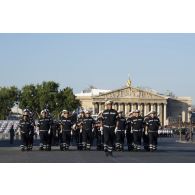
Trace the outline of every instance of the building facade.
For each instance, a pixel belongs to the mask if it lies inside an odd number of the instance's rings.
[[[145,116],[152,110],[156,110],[163,126],[167,125],[178,120],[180,114],[182,118],[182,122],[190,122],[190,115],[189,111],[191,111],[192,103],[192,99],[189,97],[170,97],[144,90],[129,86],[115,90],[104,93],[100,93],[99,95],[93,95],[83,96],[80,94],[76,95],[81,102],[83,109],[92,110],[94,114],[97,114],[105,109],[105,102],[108,100],[112,100],[114,103],[114,108],[119,111],[123,111],[127,117],[129,112],[138,109],[140,110],[142,115]]]

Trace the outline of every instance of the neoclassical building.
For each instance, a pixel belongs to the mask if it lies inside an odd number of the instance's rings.
[[[174,121],[178,120],[179,114],[182,118],[182,122],[190,122],[190,116],[189,112],[192,106],[192,99],[189,97],[172,97],[161,95],[157,93],[153,93],[153,92],[140,89],[134,87],[128,86],[115,90],[101,93],[100,89],[98,95],[89,95],[76,94],[77,98],[81,101],[82,107],[85,109],[92,110],[94,114],[97,114],[105,109],[105,102],[108,100],[112,100],[114,103],[114,108],[117,110],[123,111],[127,117],[129,112],[138,109],[140,110],[142,115],[145,116],[149,111],[153,110],[157,111],[161,121],[162,125],[167,125]]]

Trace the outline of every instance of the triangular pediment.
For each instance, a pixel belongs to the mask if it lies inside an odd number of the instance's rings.
[[[164,96],[147,91],[132,87],[126,87],[124,88],[123,88],[108,92],[108,93],[101,94],[97,96],[94,97],[97,98],[108,99],[125,98],[129,98],[148,99],[167,99],[166,96]]]

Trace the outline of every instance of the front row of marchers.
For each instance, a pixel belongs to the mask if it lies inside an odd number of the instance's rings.
[[[158,132],[160,125],[160,121],[155,111],[151,111],[146,117],[142,117],[139,110],[136,110],[130,113],[128,118],[126,119],[121,111],[118,112],[112,108],[113,101],[106,101],[106,110],[100,113],[97,120],[92,119],[90,111],[82,111],[78,117],[74,115],[70,115],[67,110],[63,110],[60,121],[53,120],[48,110],[46,109],[41,112],[41,116],[36,124],[30,114],[29,110],[24,110],[22,119],[20,120],[19,127],[19,132],[22,140],[21,149],[23,151],[31,151],[33,147],[34,135],[40,135],[40,150],[51,151],[51,146],[60,144],[60,151],[68,151],[70,146],[76,144],[78,150],[91,150],[91,146],[95,143],[97,147],[97,150],[101,150],[105,151],[106,156],[112,156],[113,150],[120,151],[124,151],[125,137],[129,152],[130,151],[140,151],[143,139],[144,150],[151,152],[157,150],[157,144]]]

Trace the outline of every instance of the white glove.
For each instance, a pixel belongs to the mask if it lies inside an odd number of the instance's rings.
[[[116,126],[115,131],[115,135],[117,132],[118,128]]]
[[[133,130],[131,130],[131,134],[133,134]]]
[[[95,131],[93,127],[92,132],[94,132]]]
[[[39,131],[37,129],[36,133],[38,137],[39,135]]]
[[[49,136],[51,134],[51,130],[49,130],[48,133]]]
[[[100,130],[102,136],[103,134],[103,127],[100,127]]]
[[[146,137],[148,134],[148,132],[146,130],[145,133]]]
[[[76,124],[74,124],[72,128],[75,130],[76,128]]]
[[[80,129],[80,133],[82,133],[82,129]]]
[[[73,135],[73,131],[71,131],[71,135]]]

